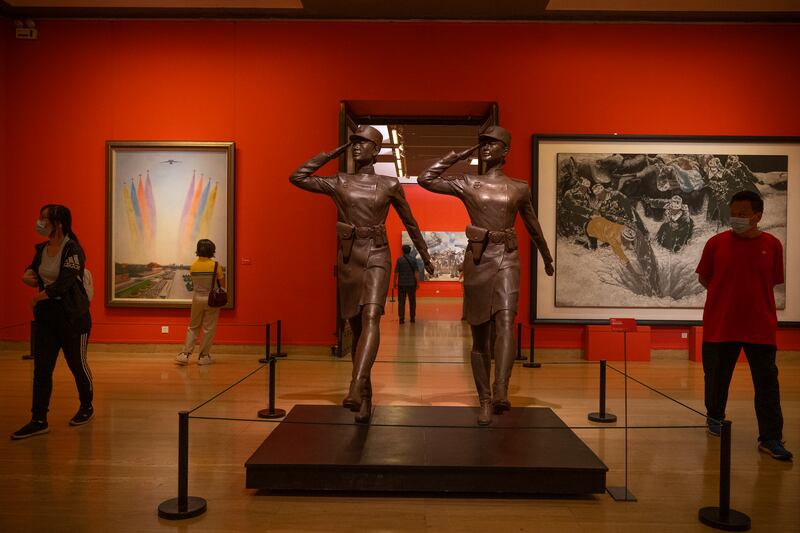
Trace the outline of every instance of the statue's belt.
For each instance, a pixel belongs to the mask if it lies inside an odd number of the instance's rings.
[[[497,231],[488,231],[488,237],[489,241],[496,244],[503,243],[509,244],[513,244],[513,249],[516,249],[517,243],[517,236],[514,228],[508,228],[503,230]]]
[[[350,257],[354,242],[360,240],[373,239],[373,247],[382,247],[388,245],[388,240],[386,234],[386,229],[384,224],[380,224],[372,226],[364,226],[360,227],[344,222],[337,222],[336,227],[337,234],[340,239],[344,263],[348,262]]]
[[[472,252],[474,264],[478,264],[485,250],[489,243],[496,244],[505,244],[506,252],[511,252],[518,249],[517,235],[513,227],[500,230],[490,230],[469,224],[466,228],[466,233],[469,248]]]

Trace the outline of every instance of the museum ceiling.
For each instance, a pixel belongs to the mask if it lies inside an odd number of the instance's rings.
[[[533,20],[558,21],[657,21],[680,22],[800,22],[800,0],[9,0],[8,0],[0,0],[0,13],[8,17],[21,18],[244,18],[322,20],[431,20],[500,21]]]

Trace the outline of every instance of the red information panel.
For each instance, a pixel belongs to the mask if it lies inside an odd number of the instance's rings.
[[[637,330],[636,320],[633,318],[611,318],[609,319],[612,332],[613,331],[630,332],[636,332]]]

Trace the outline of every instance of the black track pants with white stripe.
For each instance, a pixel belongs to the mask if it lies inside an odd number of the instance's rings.
[[[89,334],[91,327],[91,319],[89,315],[72,322],[68,320],[59,301],[46,301],[37,304],[34,314],[36,323],[35,332],[35,346],[32,412],[33,418],[39,420],[46,420],[52,389],[52,378],[59,351],[63,351],[68,366],[74,377],[78,391],[81,406],[91,406],[93,398],[92,376],[87,361],[87,350]]]

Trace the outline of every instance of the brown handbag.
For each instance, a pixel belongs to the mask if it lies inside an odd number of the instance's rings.
[[[228,296],[226,290],[220,286],[217,276],[218,262],[215,262],[215,264],[212,281],[212,286],[208,296],[208,303],[209,307],[222,307],[226,305],[228,300]]]

